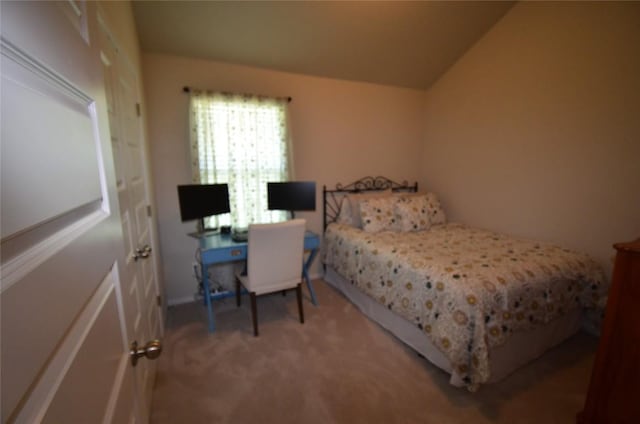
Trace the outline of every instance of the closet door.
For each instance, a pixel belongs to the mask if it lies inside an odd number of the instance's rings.
[[[138,96],[138,76],[134,67],[118,45],[118,41],[111,32],[107,21],[103,13],[99,13],[101,55],[104,71],[108,114],[115,169],[119,208],[124,239],[125,258],[122,269],[122,297],[124,301],[129,343],[136,343],[140,346],[154,340],[160,340],[162,333],[161,305],[154,266],[155,253],[151,212],[145,168],[146,161]],[[155,371],[155,361],[139,361],[135,368],[136,390],[144,412],[150,407]]]

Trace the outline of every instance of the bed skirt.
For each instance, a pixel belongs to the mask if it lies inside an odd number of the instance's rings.
[[[519,368],[539,357],[545,352],[577,333],[580,329],[582,321],[582,308],[576,308],[567,314],[531,331],[515,333],[502,345],[491,349],[489,363],[491,375],[488,383],[500,381]],[[451,366],[448,360],[442,353],[430,340],[426,334],[415,325],[385,307],[358,289],[328,265],[323,279],[339,291],[346,297],[367,316],[380,325],[434,364],[451,375],[450,384],[459,387],[464,387],[465,383],[451,374]]]

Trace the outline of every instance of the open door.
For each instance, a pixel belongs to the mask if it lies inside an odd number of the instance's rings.
[[[159,354],[158,344],[146,344],[161,335],[162,329],[151,247],[153,237],[147,213],[149,209],[144,174],[144,152],[125,166],[113,157],[120,146],[113,142],[112,129],[128,127],[116,135],[133,149],[142,145],[139,118],[137,123],[110,122],[105,69],[109,60],[100,41],[104,40],[95,2],[41,2],[1,1],[0,5],[1,29],[1,239],[1,380],[2,422],[50,423],[146,422],[154,370],[147,358]],[[135,76],[119,73],[115,80],[137,91]],[[119,185],[125,171],[125,190]],[[133,341],[139,345],[132,351]]]

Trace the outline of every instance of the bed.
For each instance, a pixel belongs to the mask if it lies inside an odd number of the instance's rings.
[[[587,309],[602,311],[606,302],[607,287],[602,269],[596,261],[584,254],[549,243],[513,237],[448,221],[435,193],[420,193],[416,184],[398,183],[383,177],[367,177],[346,185],[338,185],[333,189],[323,188],[325,230],[322,254],[326,281],[340,291],[364,313],[437,366],[450,374],[450,383],[475,392],[482,384],[498,381],[577,332],[581,326]]]

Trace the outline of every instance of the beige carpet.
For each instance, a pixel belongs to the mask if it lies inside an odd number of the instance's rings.
[[[580,333],[499,383],[483,387],[476,394],[450,386],[447,375],[420,357],[363,315],[339,293],[321,280],[314,282],[320,305],[314,308],[305,291],[305,324],[299,324],[294,292],[258,297],[260,337],[253,337],[247,296],[243,297],[243,306],[236,310],[234,298],[216,302],[217,333],[209,334],[206,330],[206,311],[200,302],[169,308],[167,330],[164,340],[165,350],[159,360],[151,414],[151,423],[435,423],[573,423],[584,401],[597,340],[586,333]]]

